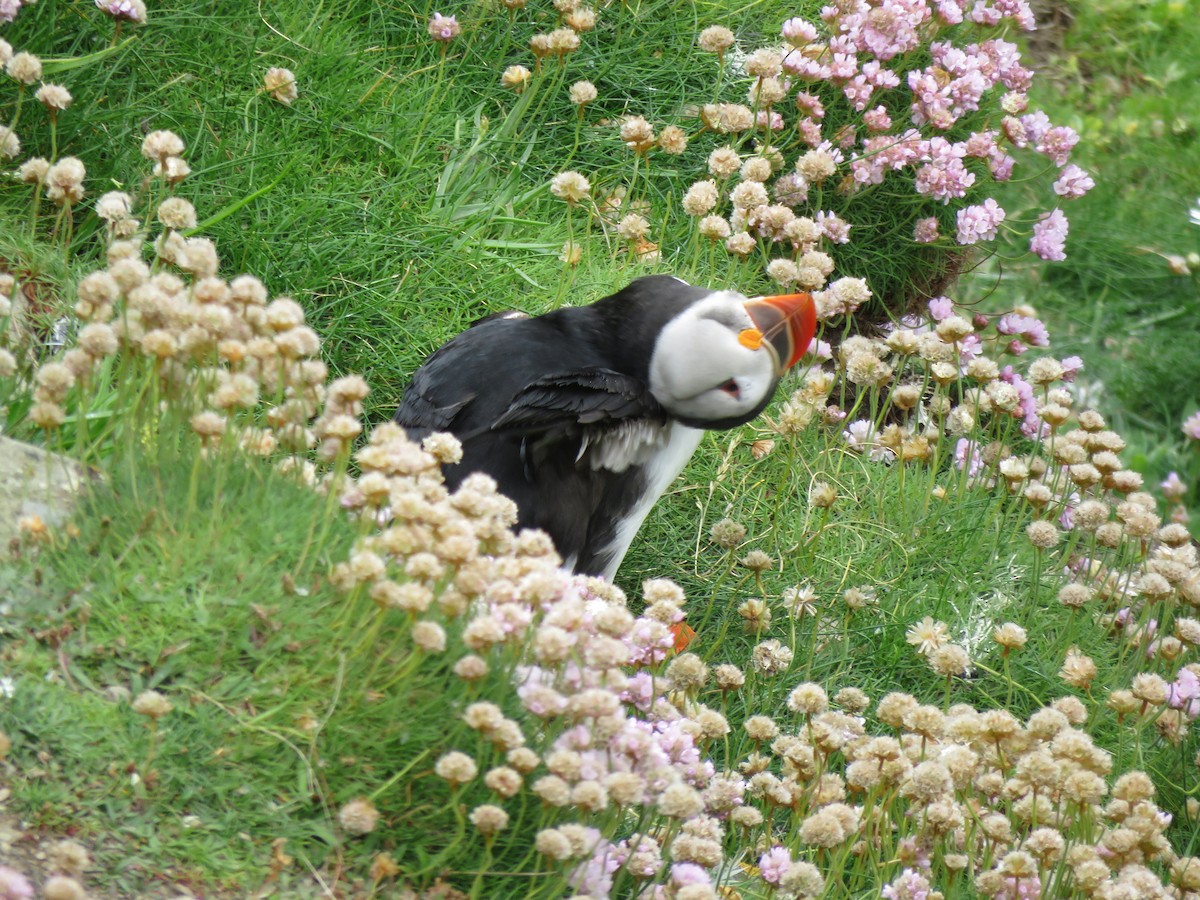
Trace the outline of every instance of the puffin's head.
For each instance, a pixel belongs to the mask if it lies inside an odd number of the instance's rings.
[[[780,378],[806,351],[815,331],[816,317],[812,296],[804,293],[749,299],[733,291],[719,291],[698,299],[665,325],[656,341],[650,361],[650,391],[668,413],[688,426],[723,430],[749,422],[766,407]]]

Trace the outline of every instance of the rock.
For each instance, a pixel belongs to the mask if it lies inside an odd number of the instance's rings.
[[[37,516],[50,527],[62,525],[73,513],[80,490],[96,473],[78,462],[62,455],[0,436],[0,547],[7,546],[10,540],[18,536],[20,519]]]

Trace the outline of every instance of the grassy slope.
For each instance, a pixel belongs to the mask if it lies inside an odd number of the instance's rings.
[[[375,413],[383,416],[422,355],[481,313],[513,306],[535,311],[560,300],[567,283],[556,257],[566,235],[559,206],[527,197],[564,164],[576,131],[561,89],[544,101],[557,113],[550,128],[522,135],[508,165],[466,154],[480,127],[498,128],[514,99],[496,84],[500,65],[530,60],[511,51],[501,18],[469,33],[444,73],[420,25],[431,9],[361,3],[331,9],[317,2],[250,6],[212,2],[159,11],[133,44],[80,75],[63,74],[86,115],[63,115],[59,142],[88,160],[99,183],[140,171],[137,143],[146,128],[173,127],[186,139],[195,176],[183,188],[205,216],[231,211],[209,229],[231,270],[254,271],[276,291],[301,297],[327,339],[334,367],[366,373],[376,386]],[[21,580],[24,625],[3,650],[22,687],[0,716],[0,728],[20,735],[23,776],[12,788],[25,817],[49,835],[76,829],[97,847],[107,887],[115,896],[148,895],[160,882],[188,883],[243,896],[267,877],[272,837],[289,837],[288,852],[317,866],[334,843],[327,808],[386,780],[370,760],[407,760],[425,738],[354,703],[330,702],[338,664],[319,649],[336,610],[331,594],[312,578],[349,538],[340,528],[300,567],[298,551],[321,509],[309,495],[246,473],[232,475],[222,518],[184,515],[191,472],[168,465],[160,483],[119,481],[115,497],[102,499],[77,542],[44,559],[39,588]],[[675,575],[713,626],[740,641],[736,602],[812,579],[827,600],[867,580],[879,588],[884,614],[853,622],[849,634],[871,652],[828,641],[811,668],[834,688],[853,681],[876,695],[899,684],[939,688],[904,643],[904,626],[927,613],[966,622],[980,605],[1002,619],[1005,585],[1031,572],[1031,553],[992,551],[1017,520],[992,503],[948,511],[922,504],[922,487],[852,460],[821,459],[807,446],[789,471],[780,455],[754,466],[743,434],[723,469],[729,436],[712,437],[672,497],[654,512],[620,580],[632,590],[644,575]],[[1116,240],[1105,229],[1145,201],[1103,183],[1073,217],[1073,260],[1050,275],[1033,297],[1075,330],[1061,349],[1093,353],[1094,369],[1107,359],[1089,335],[1122,334],[1150,274],[1172,288],[1155,259],[1122,251],[1116,266],[1080,250],[1131,246],[1138,229]],[[763,4],[731,17],[717,5],[658,2],[638,6],[636,40],[625,59],[578,57],[568,78],[589,77],[601,88],[597,116],[652,111],[659,84],[702,93],[711,71],[681,67],[677,53],[698,25],[724,20],[746,35],[781,18],[782,4]],[[754,523],[778,485],[811,467],[836,472],[845,511],[810,551],[790,552],[806,531],[800,482],[778,529],[752,528],[753,545],[788,555],[782,572],[758,585],[711,549],[703,534],[726,513]],[[149,792],[130,783],[128,768],[149,753],[147,723],[100,697],[114,683],[134,690],[157,685],[194,699],[159,737],[159,784]],[[43,0],[5,35],[64,57],[103,48],[107,34],[78,24],[79,4]],[[630,165],[611,129],[583,129],[575,161],[603,191]],[[597,252],[571,278],[588,296],[612,287],[644,267]],[[1021,684],[1014,709],[1061,693],[1050,656],[1015,661]],[[302,97],[288,110],[254,93],[268,65],[290,66],[299,76]],[[1129,150],[1146,154],[1128,170],[1165,180],[1150,144],[1114,135],[1108,168],[1123,166]],[[428,825],[420,801],[384,795],[395,833]],[[1057,651],[1080,635],[1057,607],[1035,620]],[[301,721],[336,712],[318,773]],[[972,702],[1004,702],[1002,679],[986,673],[961,695]],[[1083,316],[1076,306],[1100,282],[1108,292]],[[440,202],[430,202],[451,162],[459,173]],[[61,655],[47,628],[76,629]],[[284,571],[311,592],[301,599],[284,591]],[[751,280],[720,262],[708,276]],[[1160,384],[1150,395],[1177,398],[1184,391]],[[1002,661],[983,650],[979,661],[997,672]],[[302,890],[284,872],[281,893]],[[52,278],[62,267],[33,260]],[[1098,661],[1108,651],[1089,633]],[[6,216],[17,195],[0,196]],[[1133,662],[1109,668],[1124,678]],[[50,754],[37,774],[37,752]],[[1167,373],[1186,371],[1183,357]]]

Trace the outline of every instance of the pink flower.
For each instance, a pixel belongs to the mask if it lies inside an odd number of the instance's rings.
[[[954,455],[955,466],[960,470],[966,469],[968,477],[975,477],[983,470],[983,460],[977,444],[965,438],[960,438],[956,443]]]
[[[1078,372],[1084,368],[1083,360],[1078,356],[1070,356],[1059,361],[1065,370],[1061,380],[1065,382],[1073,382]]]
[[[833,212],[822,211],[817,213],[815,220],[816,225],[821,229],[825,237],[833,243],[842,244],[849,242],[849,233],[852,226],[840,218]]]
[[[1175,471],[1170,471],[1165,479],[1160,483],[1160,487],[1166,499],[1173,502],[1180,502],[1186,494],[1188,489],[1186,485]]]
[[[1095,186],[1094,180],[1081,168],[1073,164],[1069,164],[1062,169],[1058,179],[1053,183],[1053,191],[1066,199],[1072,199],[1080,197]]]
[[[784,22],[781,29],[782,38],[793,46],[802,47],[817,40],[818,34],[816,27],[810,22],[800,17],[793,17]]]
[[[1072,128],[1065,126],[1055,126],[1048,129],[1037,142],[1036,149],[1048,157],[1058,166],[1064,166],[1067,162],[1070,153],[1080,137]]]
[[[892,126],[892,120],[885,107],[881,105],[865,112],[863,116],[864,122],[870,131],[880,132],[885,131]]]
[[[906,868],[902,874],[891,883],[882,889],[881,897],[887,900],[925,900],[929,895],[931,887],[929,881],[921,873],[914,869]]]
[[[996,237],[998,225],[1005,220],[1005,212],[993,198],[987,198],[983,204],[965,207],[957,212],[957,242],[966,245],[973,244],[981,240],[990,240]]]
[[[1009,335],[1018,335],[1033,346],[1049,346],[1049,336],[1045,324],[1036,318],[1009,313],[1003,316],[997,321],[997,331],[1002,334]]]
[[[0,866],[0,900],[27,900],[34,897],[35,893],[32,885],[24,875],[6,866]]]
[[[454,39],[461,32],[461,28],[454,15],[448,17],[435,12],[428,24],[428,34],[436,41],[445,43]]]
[[[95,6],[115,19],[129,21],[137,23],[144,19],[144,6],[141,10],[132,0],[95,0]]]
[[[1168,706],[1175,709],[1184,709],[1200,696],[1200,678],[1189,669],[1184,668],[1180,670],[1175,681],[1169,686],[1168,701]]]
[[[1056,209],[1043,215],[1033,227],[1033,234],[1030,244],[1030,250],[1045,260],[1058,261],[1065,259],[1064,245],[1068,230],[1068,220],[1061,210]]]
[[[825,114],[824,108],[819,98],[811,93],[798,93],[794,101],[801,114],[818,120],[822,119]]]
[[[940,296],[930,299],[928,307],[932,319],[939,322],[947,318],[953,314],[953,304],[951,300],[944,296]]]
[[[921,243],[928,243],[936,241],[939,236],[939,228],[937,219],[933,217],[919,219],[914,228],[914,241]]]
[[[683,887],[691,885],[703,885],[707,886],[712,884],[711,878],[706,870],[700,866],[693,863],[676,863],[671,866],[671,883],[677,887]]]
[[[1187,418],[1182,425],[1182,430],[1185,435],[1191,439],[1200,441],[1200,412],[1196,412]]]
[[[833,355],[831,344],[827,341],[821,340],[815,340],[810,343],[810,347],[806,353],[806,357],[818,362],[831,360]]]
[[[784,847],[776,846],[761,856],[758,863],[761,877],[769,884],[778,885],[786,873],[792,862],[789,851]]]

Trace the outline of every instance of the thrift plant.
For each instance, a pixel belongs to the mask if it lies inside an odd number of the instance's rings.
[[[230,266],[208,231],[242,208],[206,209],[193,149],[168,120],[146,124],[139,170],[97,180],[98,149],[58,145],[62,119],[87,113],[32,52],[0,40],[3,202],[21,210],[0,265],[0,419],[5,431],[72,455],[100,471],[78,524],[24,517],[6,560],[0,712],[0,764],[15,786],[0,803],[56,835],[49,864],[0,865],[0,897],[77,897],[88,890],[150,897],[168,877],[118,863],[134,820],[172,834],[182,848],[222,812],[236,822],[186,878],[221,897],[293,888],[298,896],[769,898],[1198,898],[1200,561],[1188,528],[1187,486],[1174,473],[1151,494],[1104,415],[1079,398],[1080,358],[1057,355],[1036,308],[966,306],[949,291],[970,249],[1012,231],[1042,261],[1063,258],[1068,222],[1057,205],[1087,192],[1093,179],[1068,160],[1078,135],[1029,107],[1031,75],[1014,40],[1035,25],[1025,0],[850,0],[767,23],[780,39],[751,49],[726,25],[701,23],[686,45],[711,72],[709,93],[624,103],[583,62],[636,39],[639,7],[505,1],[499,9],[400,11],[430,98],[403,153],[437,188],[408,200],[463,238],[500,251],[493,229],[553,223],[541,251],[566,288],[597,265],[616,280],[660,262],[704,281],[812,290],[825,323],[802,368],[763,420],[725,436],[658,526],[655,566],[636,590],[569,574],[545,534],[512,531],[516,507],[481,473],[449,492],[439,468],[462,457],[449,434],[414,442],[396,424],[368,415],[368,378],[331,372],[309,299]],[[83,777],[106,801],[85,804],[71,841],[38,793],[86,754],[59,711],[98,708],[112,758]],[[429,160],[424,135],[441,132],[437,106],[469,61],[504,98],[498,117]],[[311,94],[299,66],[260,70],[245,95],[274,114],[296,114]],[[119,53],[124,23],[154,30],[142,3],[98,1],[83,23]],[[138,567],[146,546],[181,548],[195,541],[206,554],[202,577]],[[223,565],[254,533],[243,514],[267,496],[268,545],[225,585]],[[1043,206],[1028,214],[1003,209],[991,188],[1017,176],[1050,183]],[[521,153],[542,126],[558,135],[554,157],[521,174]],[[83,605],[39,604],[47,581],[92,598]],[[486,28],[506,30],[506,53],[470,55]],[[143,628],[169,631],[148,661],[135,656]],[[0,4],[0,21],[40,16],[43,5]],[[239,584],[266,573],[280,604]],[[115,571],[122,587],[93,596],[87,583]],[[108,550],[125,517],[140,522],[119,552]],[[295,767],[287,784],[266,775],[281,754]],[[446,242],[435,259],[448,265],[463,248]],[[229,764],[235,784],[208,778]]]

